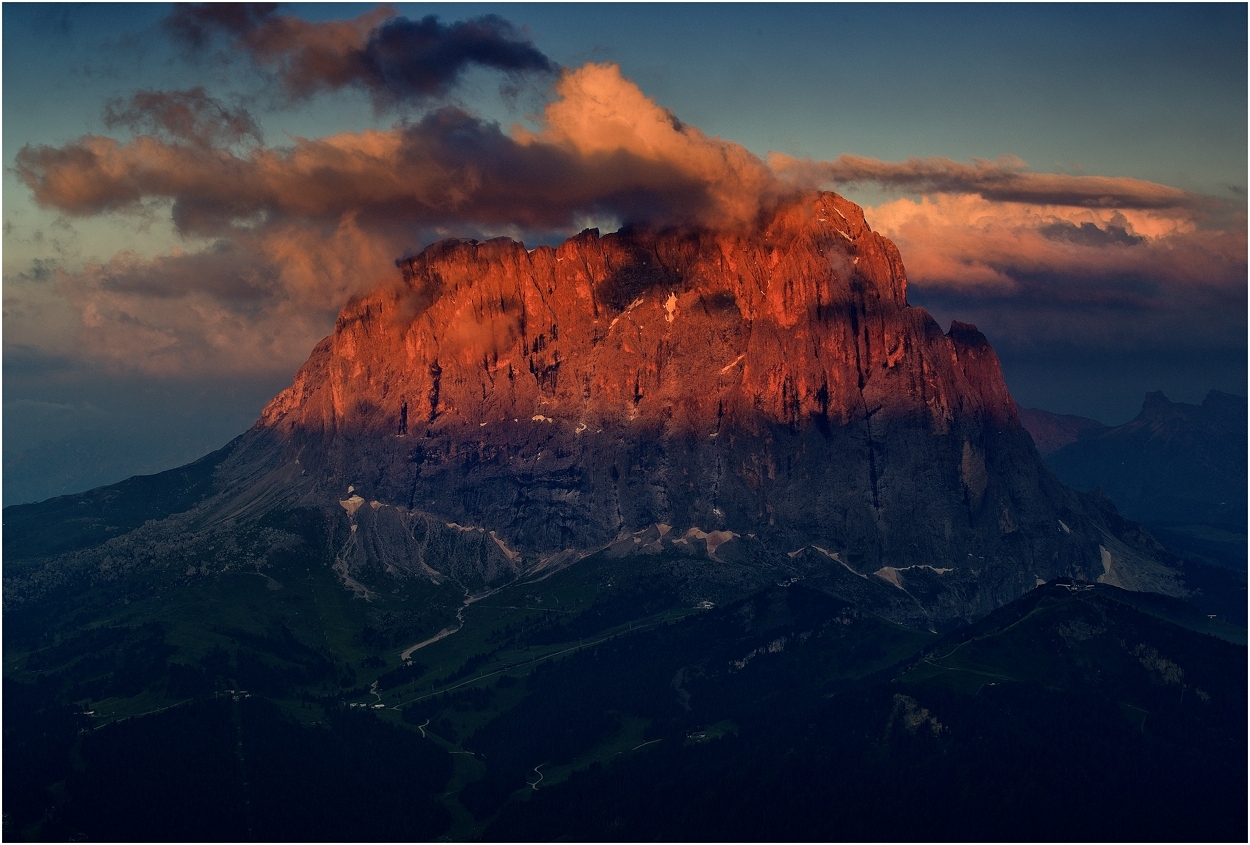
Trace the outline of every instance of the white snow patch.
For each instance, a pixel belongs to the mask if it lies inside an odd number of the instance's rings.
[[[355,512],[366,502],[360,495],[353,495],[345,500],[340,500],[340,504],[345,510],[349,516],[354,516]],[[349,492],[354,489],[349,487]]]
[[[1072,533],[1070,529],[1062,520],[1058,520],[1059,527],[1064,533],[1068,534]]]
[[[745,354],[741,354],[732,362],[721,369],[721,374],[725,374],[731,369],[738,364],[745,358]]]
[[[675,293],[671,292],[665,303],[666,319],[667,322],[672,323],[675,318],[675,314],[677,310],[677,303],[678,301]]]
[[[541,414],[535,414],[531,419],[536,422],[553,422],[553,419],[545,416]]]

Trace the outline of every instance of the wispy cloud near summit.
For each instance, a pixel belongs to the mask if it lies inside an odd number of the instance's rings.
[[[1014,156],[1006,155],[993,162],[981,160],[966,164],[939,157],[912,158],[902,162],[888,162],[846,153],[831,161],[814,161],[773,153],[769,163],[778,173],[797,183],[843,187],[871,184],[917,193],[974,193],[989,201],[1097,208],[1160,209],[1190,208],[1203,203],[1202,198],[1175,188],[1133,178],[1037,173],[1028,172],[1026,163]]]

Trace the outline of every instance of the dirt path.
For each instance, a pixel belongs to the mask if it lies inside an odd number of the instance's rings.
[[[410,646],[401,653],[401,660],[407,661],[412,653],[454,634],[463,628],[464,622],[464,612],[467,607],[476,602],[490,597],[514,584],[511,583],[474,596],[466,596],[462,606],[456,613],[457,622],[455,626],[442,629],[439,633],[430,638]]]
[[[401,653],[401,660],[407,661],[412,653],[452,635],[457,632],[462,628],[464,623],[463,618],[464,606],[457,611],[457,624],[453,627],[444,628],[437,634],[430,638],[410,646]]]

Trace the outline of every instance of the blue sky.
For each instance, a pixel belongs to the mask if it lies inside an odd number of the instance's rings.
[[[1162,389],[1174,400],[1199,401],[1210,387],[1244,394],[1246,381],[1245,212],[1247,147],[1246,6],[1238,4],[987,5],[399,4],[394,14],[415,21],[433,13],[446,25],[495,13],[515,26],[512,37],[566,70],[613,62],[623,80],[685,123],[765,160],[774,151],[812,165],[805,173],[866,207],[869,222],[898,242],[911,279],[909,299],[940,318],[977,322],[997,349],[1018,402],[1120,423],[1133,415],[1146,390]],[[6,4],[3,8],[5,503],[44,493],[30,468],[49,454],[79,454],[96,469],[92,484],[189,460],[244,429],[332,325],[337,300],[354,282],[346,277],[303,283],[285,269],[239,270],[248,249],[271,259],[296,236],[238,240],[222,230],[176,224],[170,207],[195,205],[171,173],[129,206],[70,193],[63,158],[93,135],[126,147],[145,128],[104,120],[107,107],[122,111],[137,91],[204,91],[198,103],[249,116],[264,138],[239,156],[290,149],[298,142],[374,129],[382,136],[450,104],[508,135],[515,122],[542,133],[544,104],[556,98],[552,74],[523,73],[512,95],[501,95],[499,70],[471,64],[447,91],[375,112],[369,91],[355,84],[296,99],[248,51],[221,39],[200,52],[172,37],[164,4]],[[493,220],[417,221],[403,234],[356,233],[351,249],[412,249],[445,234],[476,234],[505,225]],[[372,5],[294,4],[275,14],[309,22],[346,21],[378,8]],[[1096,209],[1078,199],[1093,177],[1104,177],[1122,199]],[[1025,184],[1024,195],[986,196],[985,174]],[[567,233],[550,218],[517,233],[551,240]],[[195,272],[236,274],[245,282],[204,283]],[[1159,206],[1154,197],[1166,188],[1182,198]],[[288,208],[285,226],[308,223]]]

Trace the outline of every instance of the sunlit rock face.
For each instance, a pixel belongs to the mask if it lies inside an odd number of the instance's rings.
[[[809,193],[774,210],[751,228],[732,231],[586,231],[558,246],[531,249],[511,240],[443,241],[400,263],[403,282],[351,301],[288,388],[267,406],[256,430],[278,436],[286,455],[330,497],[352,486],[367,499],[489,529],[511,548],[538,555],[600,546],[657,524],[730,532],[781,554],[819,546],[824,567],[892,590],[936,619],[974,617],[1059,574],[1126,584],[1150,567],[1044,468],[1021,425],[993,351],[976,327],[955,322],[946,334],[923,309],[906,304],[906,274],[894,244],[869,229],[860,208],[833,193]]]

